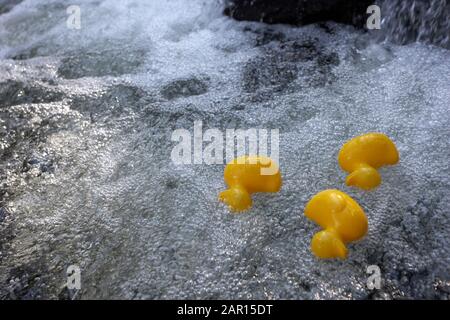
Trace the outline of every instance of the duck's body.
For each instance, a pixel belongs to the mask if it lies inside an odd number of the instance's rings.
[[[361,238],[367,233],[368,225],[367,219],[362,208],[358,204],[358,203],[345,193],[338,190],[330,189],[318,193],[309,201],[305,208],[305,215],[310,219],[320,225],[324,230],[317,233],[312,237],[311,248],[314,254],[320,258],[346,258],[347,254],[346,244]]]
[[[339,153],[338,158],[338,162],[342,169],[350,173],[346,180],[346,184],[350,186],[356,186],[365,189],[373,189],[381,183],[381,177],[377,170],[380,166],[396,164],[399,160],[399,155],[395,145],[386,135],[379,133],[369,133],[354,138],[344,144]]]
[[[272,159],[262,156],[241,156],[228,163],[224,172],[224,178],[229,189],[220,193],[219,199],[227,204],[235,211],[242,211],[247,209],[252,206],[252,201],[250,195],[257,192],[279,192],[282,182],[278,166]]]

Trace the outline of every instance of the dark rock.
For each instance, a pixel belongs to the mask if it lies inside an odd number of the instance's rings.
[[[265,49],[263,55],[253,60],[251,60],[244,66],[243,77],[243,87],[246,92],[256,92],[258,89],[270,87],[277,91],[284,91],[290,83],[294,81],[297,77],[298,72],[298,68],[296,63],[310,61],[320,54],[314,42],[308,40],[303,42],[297,41],[281,41],[279,45],[273,48]]]
[[[71,108],[80,112],[90,117],[92,123],[102,121],[107,122],[112,119],[119,118],[128,114],[132,110],[136,111],[151,100],[151,97],[143,90],[141,88],[124,84],[120,84],[110,87],[104,92],[97,95],[86,95],[73,97],[71,104]]]
[[[28,103],[48,103],[52,102],[61,101],[64,97],[63,93],[55,91],[39,85],[30,85],[18,81],[10,80],[5,81],[7,82],[0,83],[0,108],[5,107]]]
[[[178,182],[175,178],[171,177],[166,181],[166,187],[169,189],[176,189],[178,186]]]
[[[272,87],[277,91],[282,91],[290,83],[296,79],[298,71],[296,65],[285,63],[277,59],[275,55],[268,57],[261,57],[249,62],[244,66],[243,79],[243,87],[246,92],[254,92],[261,88],[268,87]]]
[[[230,0],[224,12],[227,15],[237,20],[245,20],[265,22],[270,24],[281,23],[299,25],[304,25],[318,22],[331,21],[361,26],[365,20],[367,7],[374,3],[373,1],[365,0],[311,0],[307,1],[291,0],[281,0],[277,1],[265,0]]]
[[[10,214],[8,210],[6,208],[2,207],[0,207],[0,223],[4,222],[9,215]]]
[[[40,51],[42,51],[42,47],[40,46],[33,46],[28,48],[20,50],[19,52],[13,55],[8,56],[8,58],[15,60],[25,60],[41,56]]]
[[[273,98],[273,93],[281,93],[288,92],[293,88],[291,84],[298,79],[297,88],[304,87],[322,87],[334,81],[334,75],[331,69],[340,63],[338,54],[334,52],[330,52],[322,46],[314,39],[307,40],[282,40],[267,46],[263,46],[261,55],[248,61],[243,68],[242,83],[244,92],[251,94],[250,101],[255,102],[261,102]]]
[[[58,75],[66,79],[76,79],[84,77],[118,76],[135,72],[143,63],[143,57],[145,56],[145,52],[141,50],[130,50],[126,48],[122,49],[114,49],[101,51],[79,52],[73,54],[62,59],[60,67],[58,69]]]
[[[81,292],[75,289],[68,289],[66,286],[62,288],[58,294],[58,300],[79,300],[81,296]]]
[[[6,13],[10,11],[15,6],[23,1],[24,0],[0,0],[0,14]]]
[[[29,265],[31,266],[20,267],[14,268],[10,270],[8,282],[11,286],[11,290],[5,298],[9,299],[22,300],[29,300],[42,299],[43,294],[45,285],[42,279],[42,273],[40,268],[35,266]]]
[[[176,98],[192,96],[199,95],[203,94],[207,92],[207,84],[203,81],[199,79],[195,78],[188,79],[180,79],[172,82],[166,85],[161,89],[161,93],[163,97],[169,100],[176,99]]]
[[[329,54],[324,54],[319,56],[317,60],[318,65],[321,66],[326,66],[328,65],[335,66],[339,65],[340,62],[339,57],[336,52],[333,52]]]
[[[258,36],[256,40],[256,46],[260,46],[265,45],[273,41],[281,41],[285,40],[286,36],[282,33],[281,32],[277,32],[269,28],[267,29],[255,28],[254,30],[248,27],[243,30],[253,32],[258,34]]]
[[[53,160],[43,158],[41,159],[34,157],[23,161],[22,168],[22,172],[27,172],[34,168],[37,168],[42,173],[53,173],[55,169],[54,166]]]

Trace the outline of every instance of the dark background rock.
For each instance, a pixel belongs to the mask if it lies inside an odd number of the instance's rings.
[[[325,21],[331,21],[362,26],[365,20],[367,7],[373,4],[373,0],[281,0],[277,1],[267,0],[229,0],[224,13],[229,16],[237,20],[242,20],[259,21],[271,24],[279,23],[299,25],[303,25]]]
[[[10,11],[14,6],[22,2],[22,0],[0,0],[0,14],[6,13]]]

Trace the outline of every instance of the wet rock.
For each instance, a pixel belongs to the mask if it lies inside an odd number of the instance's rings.
[[[9,12],[15,6],[23,1],[24,0],[0,0],[0,14],[3,14]]]
[[[267,44],[273,41],[282,41],[286,39],[286,38],[285,34],[281,33],[269,28],[265,29],[257,28],[252,28],[248,26],[244,28],[244,31],[254,33],[258,35],[256,41],[256,46],[266,45]]]
[[[172,82],[164,86],[161,90],[161,94],[165,99],[171,100],[182,97],[186,97],[204,94],[207,92],[207,84],[203,81],[199,79],[195,78],[188,79],[180,79]]]
[[[179,128],[184,128],[192,126],[194,122],[201,119],[204,127],[212,128],[217,127],[221,128],[226,127],[232,127],[239,128],[246,125],[247,119],[241,117],[240,115],[233,112],[225,112],[220,116],[216,113],[212,111],[197,110],[193,105],[189,105],[180,110],[162,110],[151,106],[143,110],[142,117],[149,126],[151,130],[157,133],[163,132],[167,130],[171,133],[172,130]]]
[[[72,98],[71,108],[89,116],[92,122],[103,121],[107,122],[112,118],[116,118],[127,115],[132,110],[138,110],[152,99],[145,91],[137,87],[124,84],[120,84],[108,88],[106,91],[96,95],[76,96]]]
[[[365,0],[311,0],[307,1],[287,0],[274,1],[266,0],[230,0],[224,12],[227,15],[237,20],[245,20],[265,22],[270,24],[281,23],[299,25],[303,25],[331,20],[337,22],[362,26],[363,18],[365,16],[367,7],[374,3],[373,1]]]
[[[293,41],[287,41],[274,48],[267,48],[262,55],[253,60],[251,60],[244,66],[243,75],[243,87],[246,92],[255,92],[259,89],[265,87],[271,87],[276,91],[281,91],[285,90],[287,85],[294,81],[297,77],[298,69],[296,62],[312,60],[317,52],[316,48],[311,42],[300,43]]]
[[[170,176],[167,180],[165,186],[166,184],[167,189],[175,189],[177,188],[179,183],[178,182],[175,178],[171,177]]]
[[[6,208],[2,207],[0,207],[0,223],[4,222],[9,215],[10,214]]]
[[[251,60],[244,66],[242,79],[244,91],[255,94],[252,98],[254,102],[266,100],[272,96],[274,92],[282,93],[289,90],[292,83],[300,78],[300,86],[315,87],[323,86],[333,81],[332,67],[339,65],[339,56],[334,52],[328,52],[326,48],[319,46],[317,42],[312,39],[303,41],[297,40],[287,40],[277,41],[271,45],[264,47],[261,55],[256,58]]]
[[[28,172],[33,169],[36,169],[40,171],[38,172],[45,173],[53,173],[55,169],[54,166],[53,160],[49,159],[35,157],[31,157],[23,162],[22,171],[23,172]]]
[[[10,286],[10,290],[4,298],[22,300],[27,300],[42,299],[45,289],[45,282],[42,278],[43,276],[41,272],[38,267],[28,266],[15,268],[10,270],[8,282]]]
[[[330,34],[335,34],[336,30],[335,26],[332,23],[328,22],[322,22],[318,23],[318,26],[327,33]]]
[[[21,104],[30,103],[48,103],[52,102],[61,101],[64,97],[63,93],[45,87],[38,84],[34,84],[32,85],[25,83],[13,80],[7,80],[6,82],[0,83],[0,108],[12,106]]]
[[[296,66],[293,64],[285,63],[274,56],[266,56],[251,61],[245,65],[243,73],[243,82],[244,90],[248,92],[254,92],[263,87],[272,87],[277,91],[282,90],[290,83],[296,79],[298,71]]]
[[[65,286],[66,287],[62,288],[58,295],[58,300],[79,300],[81,296],[80,292],[78,290],[74,289],[69,289]]]
[[[33,58],[44,55],[46,54],[40,52],[44,49],[40,46],[31,46],[31,47],[21,50],[18,52],[12,55],[8,56],[8,58],[15,60],[25,60]]]
[[[332,52],[332,53],[320,55],[317,60],[318,65],[323,67],[324,66],[335,66],[339,65],[340,59],[339,61],[339,57],[336,53]]]
[[[321,48],[319,48],[317,42],[310,40],[302,41],[293,40],[283,43],[281,43],[280,48],[283,58],[291,62],[295,62],[310,61],[314,59],[323,55]]]
[[[140,50],[129,50],[126,48],[121,49],[113,49],[101,51],[97,51],[79,52],[62,59],[61,64],[57,71],[58,75],[66,79],[76,79],[84,77],[118,76],[135,72],[143,63],[145,52]]]
[[[13,218],[9,210],[4,207],[1,207],[1,198],[0,201],[0,266],[8,253],[11,247],[11,242],[14,238],[16,236],[13,224]],[[2,296],[2,289],[0,285],[0,300]]]

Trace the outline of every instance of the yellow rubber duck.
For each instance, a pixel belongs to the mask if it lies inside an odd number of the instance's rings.
[[[281,187],[282,181],[278,165],[270,158],[262,156],[241,156],[228,163],[225,168],[224,173],[224,178],[226,183],[229,188],[219,194],[219,199],[229,205],[233,211],[244,211],[251,207],[252,203],[251,194],[258,192],[278,192]]]
[[[381,177],[377,170],[380,167],[386,165],[395,165],[399,160],[399,154],[395,145],[387,136],[381,133],[368,133],[354,138],[345,143],[341,149],[338,156],[338,162],[342,169],[350,173],[346,179],[347,186],[356,186],[360,188],[368,190],[377,187],[381,182]]]
[[[346,244],[361,238],[367,233],[368,226],[368,222],[363,210],[350,196],[338,190],[331,189],[320,192],[312,197],[305,207],[305,216],[320,225],[324,230],[317,233],[312,237],[311,248],[314,254],[320,258],[338,258],[345,259],[347,256],[347,251]]]

